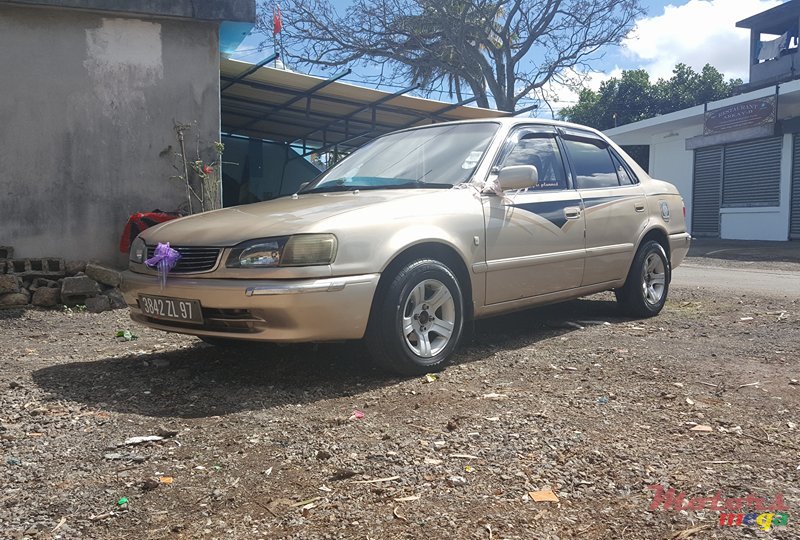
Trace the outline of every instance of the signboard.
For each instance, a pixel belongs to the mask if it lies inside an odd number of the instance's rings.
[[[736,104],[706,112],[704,119],[704,135],[711,135],[750,128],[774,124],[776,120],[776,97],[773,95]]]

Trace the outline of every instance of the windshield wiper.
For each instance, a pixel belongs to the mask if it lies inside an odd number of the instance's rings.
[[[405,182],[400,184],[385,186],[383,186],[390,189],[397,188],[412,188],[435,189],[449,189],[453,187],[453,185],[448,183],[436,183],[417,181],[413,181],[411,182]]]
[[[444,183],[431,183],[414,181],[396,184],[374,185],[346,185],[340,184],[328,185],[324,185],[304,191],[299,194],[335,192],[376,190],[385,189],[412,189],[416,188],[429,189],[449,189],[453,187],[452,184]]]
[[[327,184],[321,186],[302,191],[301,190],[300,194],[316,193],[335,192],[339,192],[350,191],[358,189],[363,189],[363,187],[349,185],[337,184],[331,185]]]

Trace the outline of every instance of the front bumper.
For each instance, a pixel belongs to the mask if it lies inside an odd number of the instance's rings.
[[[170,276],[164,289],[160,288],[158,277],[126,271],[122,273],[121,291],[131,311],[131,318],[147,326],[171,332],[258,341],[301,342],[359,339],[364,336],[373,299],[380,275],[374,274],[317,279],[287,280],[265,280],[201,279]],[[138,300],[141,294],[200,301],[204,323],[198,324],[152,318],[141,311]]]

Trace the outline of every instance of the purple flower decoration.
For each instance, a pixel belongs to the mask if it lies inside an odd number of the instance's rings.
[[[145,261],[145,264],[150,267],[157,267],[158,271],[161,288],[163,290],[166,284],[167,275],[175,266],[182,256],[178,251],[170,247],[169,242],[166,243],[158,243],[154,251],[154,255]]]

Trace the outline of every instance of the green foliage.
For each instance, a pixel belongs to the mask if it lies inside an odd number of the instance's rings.
[[[131,331],[126,329],[127,330],[120,330],[116,332],[115,337],[120,341],[130,341],[138,339],[137,335],[132,333]]]
[[[683,63],[674,67],[672,78],[660,79],[654,84],[650,82],[649,76],[645,70],[624,70],[620,78],[613,78],[602,83],[598,91],[584,89],[580,91],[578,103],[574,106],[562,109],[560,115],[564,119],[603,130],[657,116],[708,102],[730,97],[743,82],[739,79],[725,80],[723,74],[707,63],[699,73]]]

